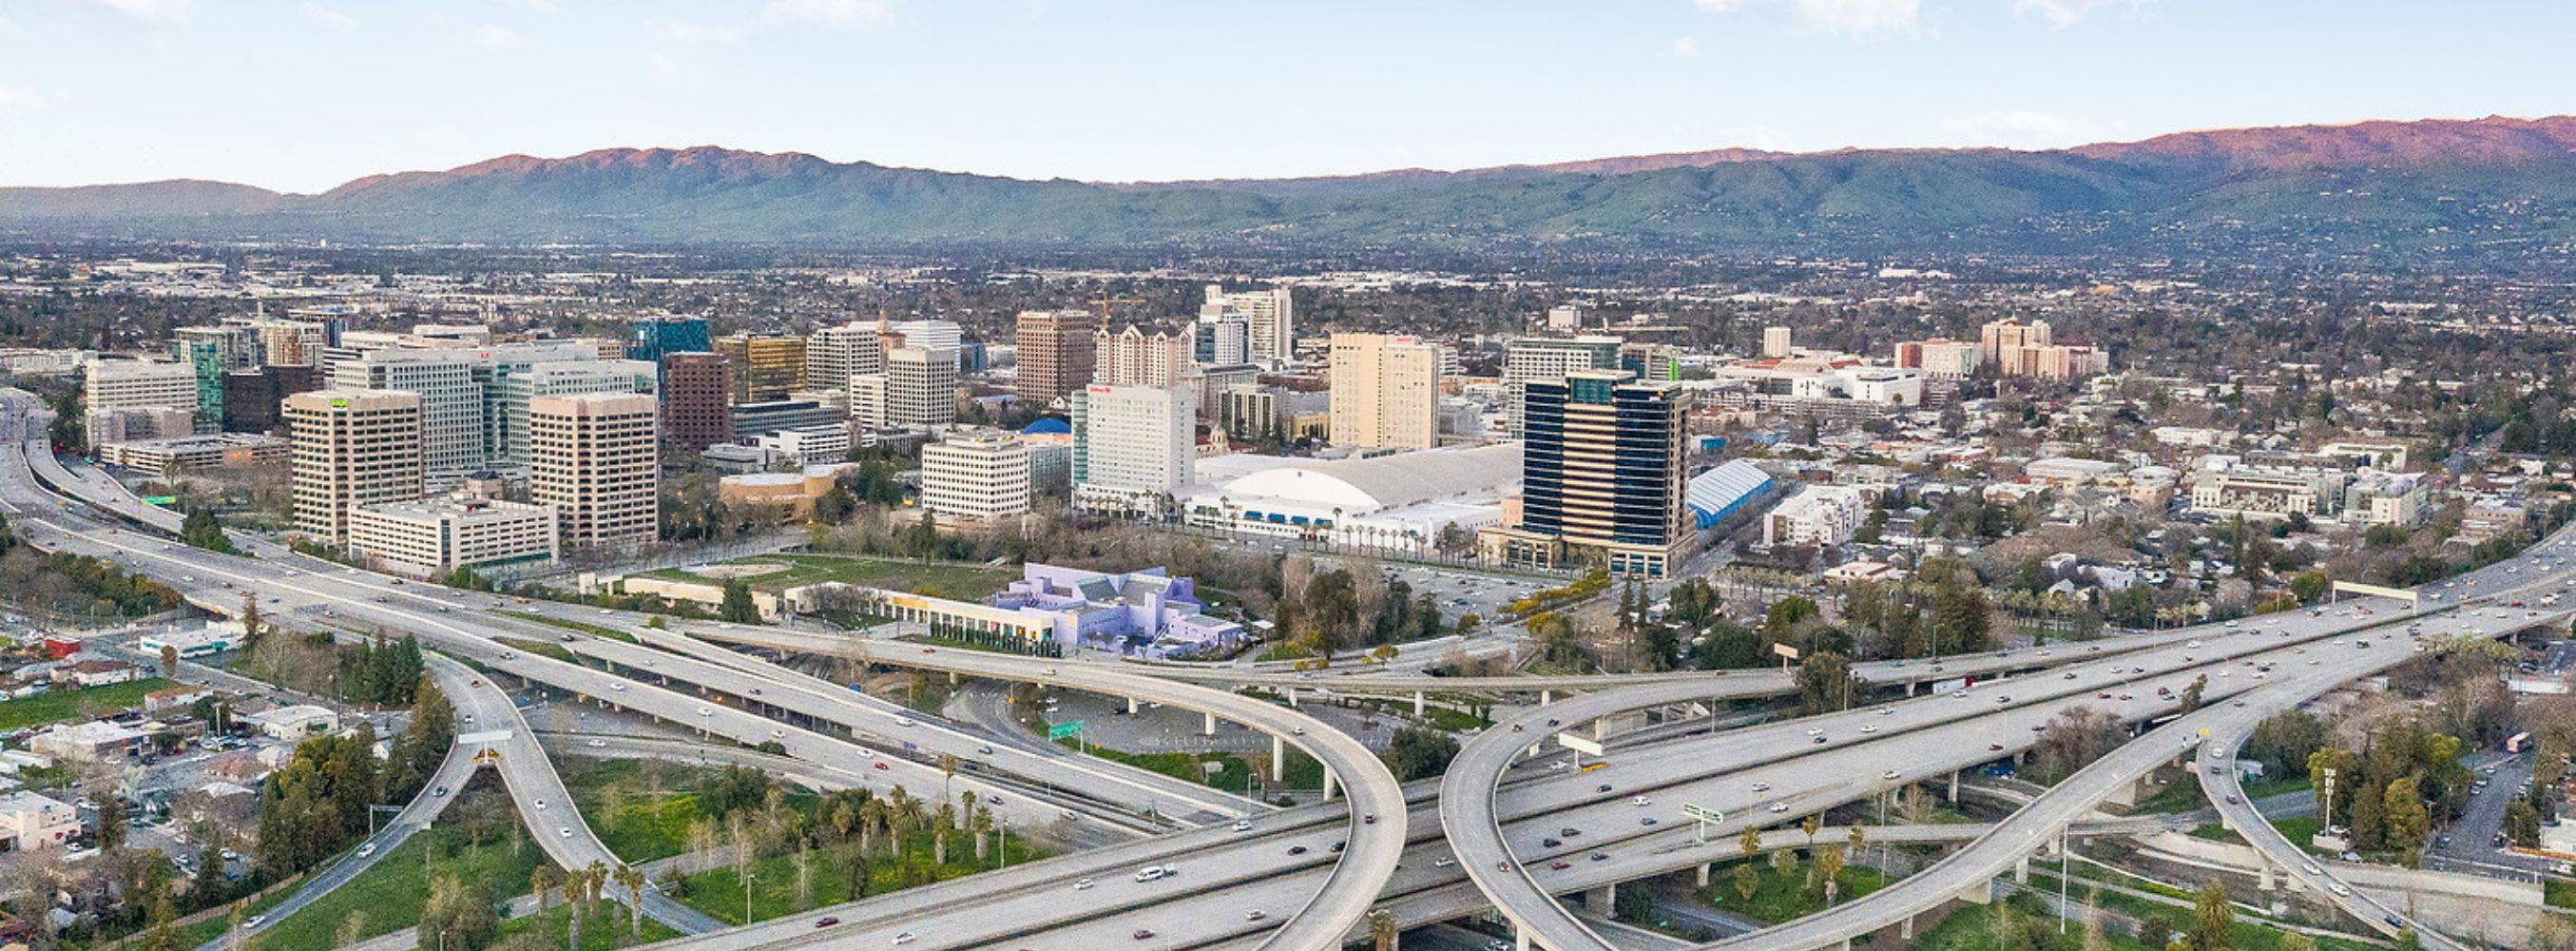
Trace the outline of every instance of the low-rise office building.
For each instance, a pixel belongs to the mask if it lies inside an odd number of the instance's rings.
[[[1030,511],[1031,478],[1028,446],[1012,433],[989,431],[955,433],[939,442],[925,446],[922,453],[921,507],[939,516],[989,521],[1016,516]]]
[[[103,443],[99,446],[100,462],[132,470],[135,474],[157,479],[185,472],[286,462],[291,454],[291,443],[280,437],[243,433],[216,433],[168,438]]]
[[[469,496],[451,496],[359,506],[349,510],[349,554],[390,572],[424,578],[443,576],[459,568],[481,571],[497,569],[519,570],[552,564],[559,550],[559,519],[551,505],[519,503]]]
[[[0,854],[63,847],[82,829],[76,809],[71,805],[33,792],[14,791],[0,794]]]

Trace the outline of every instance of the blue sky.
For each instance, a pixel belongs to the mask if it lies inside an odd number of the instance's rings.
[[[1066,0],[411,0],[0,0],[0,185],[55,185],[199,176],[311,192],[365,173],[452,166],[507,153],[563,155],[606,146],[710,144],[1015,176],[1121,180],[1343,173],[1413,166],[1447,168],[1736,146],[1810,150],[1852,146],[2054,146],[2195,128],[2576,111],[2576,3],[2476,0],[1652,0],[1281,2]]]

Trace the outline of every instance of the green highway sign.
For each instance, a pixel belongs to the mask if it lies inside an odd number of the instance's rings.
[[[1050,725],[1048,735],[1050,740],[1061,739],[1080,735],[1084,728],[1084,721],[1076,720]]]
[[[150,496],[141,498],[143,502],[150,505],[167,507],[173,505],[178,501],[176,496]]]

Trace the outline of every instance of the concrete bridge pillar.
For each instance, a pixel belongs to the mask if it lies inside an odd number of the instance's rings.
[[[2272,865],[2269,861],[2261,861],[2258,857],[2258,889],[2262,891],[2272,891],[2276,886]]]
[[[960,684],[962,680],[960,673],[956,671],[950,671],[947,675],[949,684],[952,688]]]
[[[1953,804],[1957,804],[1959,797],[1960,771],[1954,770],[1950,775],[1947,790],[1947,800]]]
[[[1515,924],[1511,928],[1514,940],[1515,951],[1531,951],[1531,944],[1527,930]]]
[[[1336,794],[1336,775],[1329,765],[1325,765],[1322,770],[1322,799],[1329,800]]]
[[[2029,872],[2030,858],[2026,855],[2016,859],[2014,874],[2016,883],[2027,884],[2029,879]]]
[[[1914,919],[1911,914],[1901,919],[1899,923],[1899,935],[1901,940],[1911,942],[1914,936]]]
[[[1711,880],[1712,863],[1703,862],[1696,866],[1696,886],[1702,888],[1709,887]]]
[[[1292,709],[1297,709],[1299,705],[1298,698],[1297,688],[1292,685],[1285,688],[1284,697],[1288,706]]]
[[[1593,739],[1597,741],[1606,739],[1610,721],[1607,716],[1593,721]]]
[[[1543,707],[1552,703],[1553,693],[1551,689],[1541,689],[1540,704]]]
[[[1204,713],[1203,736],[1213,737],[1216,732],[1216,719],[1212,713]]]
[[[1615,905],[1616,883],[1598,887],[1585,893],[1585,907],[1596,914],[1607,916],[1614,913]]]
[[[1126,698],[1127,712],[1130,716],[1138,713],[1140,709],[1140,701],[1134,697]]]
[[[1271,738],[1271,782],[1276,783],[1284,782],[1285,750],[1284,739],[1274,734]]]
[[[1417,717],[1426,716],[1426,694],[1422,691],[1416,691],[1413,696],[1413,714]]]

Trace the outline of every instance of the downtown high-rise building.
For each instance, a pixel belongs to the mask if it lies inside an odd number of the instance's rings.
[[[1220,315],[1213,319],[1203,318],[1193,327],[1193,358],[1198,364],[1220,366],[1250,364],[1246,322],[1242,317]]]
[[[1294,313],[1292,297],[1288,288],[1276,287],[1255,291],[1228,293],[1219,285],[1207,285],[1200,315],[1201,323],[1222,323],[1236,319],[1243,323],[1244,351],[1241,360],[1210,360],[1217,363],[1248,362],[1274,367],[1294,362]]]
[[[944,430],[956,422],[957,373],[955,351],[904,346],[888,353],[883,413],[886,427],[934,431]]]
[[[282,399],[280,411],[289,432],[294,523],[299,533],[337,545],[346,541],[348,513],[353,506],[422,497],[424,490],[423,400],[417,393],[392,391],[327,389],[293,394]]]
[[[1329,441],[1337,446],[1426,450],[1436,444],[1435,420],[1439,359],[1436,347],[1411,336],[1338,332],[1331,337],[1329,354],[1330,386]]]
[[[662,357],[661,397],[664,439],[673,447],[695,451],[733,440],[730,406],[730,373],[723,355],[711,352],[675,352]]]
[[[763,336],[739,334],[716,339],[715,349],[726,357],[731,377],[731,397],[734,402],[763,402],[785,398],[789,392],[804,386],[807,338],[796,336]]]
[[[327,338],[325,325],[316,322],[287,320],[260,320],[251,324],[258,341],[263,363],[270,366],[318,366]]]
[[[658,392],[657,367],[653,362],[634,360],[587,360],[538,363],[494,381],[491,399],[496,408],[490,421],[488,466],[513,470],[526,466],[530,449],[528,406],[536,398],[587,393],[637,393],[655,396]]]
[[[1776,326],[1765,326],[1762,335],[1761,356],[1768,359],[1786,358],[1793,355],[1792,327]]]
[[[392,346],[366,350],[333,365],[332,388],[413,392],[421,397],[423,456],[426,476],[432,489],[447,487],[490,466],[493,434],[502,428],[504,413],[499,397],[509,390],[509,380],[542,363],[591,361],[597,356],[594,348],[578,342],[554,341],[468,346]]]
[[[1509,432],[1516,437],[1524,429],[1523,404],[1526,384],[1533,381],[1559,379],[1571,373],[1593,370],[1614,370],[1620,368],[1620,351],[1623,340],[1619,337],[1596,335],[1569,337],[1521,337],[1507,343],[1503,372],[1504,397]]]
[[[1066,309],[1049,311],[1028,310],[1018,313],[1014,326],[1017,366],[1015,393],[1022,406],[1032,411],[1044,411],[1095,379],[1097,317],[1085,310]]]
[[[1074,437],[1071,480],[1076,504],[1094,510],[1149,514],[1163,513],[1175,493],[1191,481],[1195,457],[1195,390],[1187,388],[1172,389],[1094,384],[1073,395],[1071,419]]]
[[[884,372],[884,350],[875,326],[852,322],[819,329],[808,336],[805,350],[804,389],[810,391],[845,390],[853,375],[878,374]]]
[[[1637,383],[1629,372],[1585,370],[1556,379],[1529,382],[1526,389],[1526,430],[1523,434],[1523,487],[1518,524],[1485,532],[1486,553],[1509,563],[1548,566],[1596,560],[1616,576],[1669,577],[1695,537],[1686,502],[1685,431],[1690,394],[1673,383]]]
[[[561,519],[560,539],[565,548],[629,548],[651,542],[658,532],[658,408],[656,398],[646,394],[588,393],[535,398],[529,408],[531,501],[554,506]]]
[[[1092,382],[1115,386],[1177,387],[1187,385],[1194,368],[1191,339],[1161,331],[1148,335],[1133,324],[1114,334],[1103,328],[1097,333],[1094,344],[1095,360]]]
[[[923,446],[920,506],[939,517],[991,521],[1027,513],[1030,508],[1030,450],[1015,433],[984,430],[952,433],[942,440]]]
[[[659,362],[665,355],[682,352],[704,352],[714,350],[708,320],[695,317],[647,317],[634,320],[631,325],[631,336],[625,355],[631,359]]]

